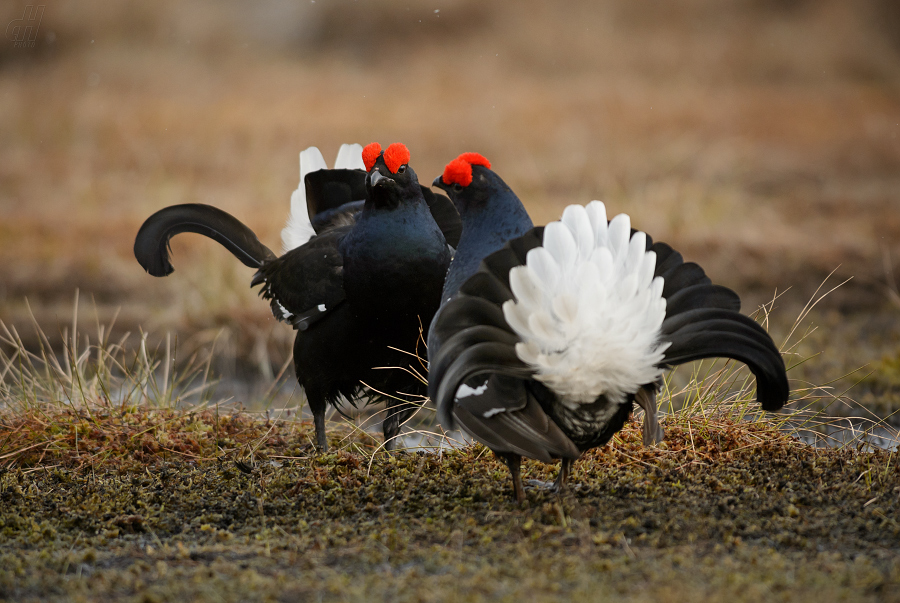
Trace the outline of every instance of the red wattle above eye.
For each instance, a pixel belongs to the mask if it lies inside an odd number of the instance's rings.
[[[489,169],[490,169],[491,165],[489,161],[485,157],[478,153],[471,152],[467,152],[460,155],[456,158],[462,160],[472,165],[480,165]]]
[[[381,144],[374,142],[363,148],[362,157],[367,171],[371,171],[378,157],[381,153]]]
[[[385,164],[391,172],[396,174],[400,166],[409,163],[410,157],[410,153],[406,146],[401,143],[393,143],[385,150],[384,155]]]
[[[442,178],[444,184],[458,184],[464,187],[469,185],[472,181],[472,165],[458,157],[446,165]]]

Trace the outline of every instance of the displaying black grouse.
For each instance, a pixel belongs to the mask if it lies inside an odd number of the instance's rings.
[[[500,249],[509,241],[525,234],[533,228],[533,224],[521,202],[512,190],[495,174],[489,170],[485,170],[485,176],[491,178],[491,183],[470,187],[473,165],[491,167],[484,157],[476,153],[464,153],[446,167],[444,181],[439,176],[432,185],[447,189],[452,196],[461,220],[462,233],[442,291],[442,308],[456,293],[464,281],[474,274],[486,256]],[[429,357],[433,357],[442,344],[434,330],[434,320],[428,334]],[[465,187],[467,194],[461,194]]]
[[[282,248],[285,253],[308,242],[310,238],[328,227],[351,224],[364,205],[366,197],[366,169],[363,157],[363,148],[357,144],[345,144],[340,147],[333,169],[329,169],[319,149],[311,146],[300,153],[300,182],[298,188],[291,196],[291,210],[287,225],[282,231]],[[458,244],[461,232],[461,225],[458,213],[453,205],[444,195],[436,194],[427,187],[420,187],[429,209],[444,234],[448,244],[455,248]]]
[[[656,418],[656,396],[664,369],[695,360],[724,356],[746,363],[757,379],[757,397],[764,410],[779,410],[788,399],[789,389],[783,359],[767,332],[740,311],[740,300],[732,290],[714,285],[697,264],[687,263],[673,248],[631,228],[627,214],[607,220],[605,206],[599,202],[565,208],[561,221],[531,230],[529,220],[520,216],[518,229],[530,229],[496,251],[497,243],[468,237],[470,220],[477,219],[488,232],[492,221],[511,233],[509,215],[525,215],[517,198],[481,156],[463,155],[450,163],[434,184],[447,190],[460,212],[465,229],[456,257],[468,258],[465,264],[452,263],[440,311],[433,324],[429,341],[429,392],[445,428],[458,424],[508,463],[518,501],[525,497],[519,471],[522,455],[548,462],[562,459],[555,487],[563,489],[572,464],[585,451],[604,444],[625,425],[635,401],[645,409],[644,443],[660,441],[663,435]],[[448,285],[461,282],[456,293]],[[484,258],[474,269],[474,257]]]
[[[222,244],[247,266],[257,269],[250,286],[262,285],[260,295],[270,301],[274,317],[291,324],[298,330],[293,349],[297,379],[305,390],[314,419],[318,445],[327,451],[324,419],[328,404],[338,405],[342,396],[353,402],[365,393],[370,401],[385,400],[389,409],[383,423],[386,448],[393,449],[401,424],[416,407],[393,397],[397,394],[424,395],[426,386],[406,368],[411,364],[408,353],[416,350],[422,326],[427,328],[440,302],[440,295],[452,252],[423,195],[430,194],[434,211],[450,235],[460,232],[459,219],[449,200],[420,187],[405,146],[396,142],[383,151],[376,142],[362,150],[366,170],[334,170],[311,172],[305,179],[316,235],[278,258],[258,240],[252,231],[234,217],[214,207],[193,204],[168,207],[148,218],[137,234],[134,251],[139,263],[153,276],[166,276],[174,270],[169,260],[168,240],[180,232],[200,233]],[[361,208],[351,205],[364,189],[364,201]],[[322,212],[333,212],[327,221],[316,220]],[[376,391],[365,391],[366,384]]]

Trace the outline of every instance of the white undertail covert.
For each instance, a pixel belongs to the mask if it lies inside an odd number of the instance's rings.
[[[594,200],[587,207],[573,205],[566,208],[560,221],[547,224],[543,236],[543,245],[528,252],[525,265],[511,269],[510,283],[515,299],[503,304],[505,319],[522,340],[515,348],[519,358],[537,371],[535,376],[557,394],[563,403],[570,406],[594,402],[602,394],[611,402],[622,402],[642,385],[654,382],[663,372],[658,366],[669,343],[661,341],[661,326],[665,316],[666,302],[662,295],[663,277],[654,277],[656,253],[646,250],[646,234],[638,232],[631,236],[630,218],[622,213],[607,223],[605,204]]]
[[[291,208],[287,224],[281,233],[283,254],[308,242],[316,234],[310,221],[306,198],[305,177],[308,173],[328,168],[323,156],[317,147],[311,146],[299,154],[300,169],[300,180],[298,188],[291,194]],[[340,148],[333,169],[365,169],[364,163],[362,159],[362,146],[358,144],[343,144]]]

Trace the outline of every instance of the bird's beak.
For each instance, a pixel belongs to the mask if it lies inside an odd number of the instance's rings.
[[[375,170],[370,177],[370,185],[374,187],[381,181],[387,178],[381,174],[379,170]]]
[[[447,190],[447,186],[443,183],[442,176],[439,176],[434,179],[432,186],[440,188],[444,190]]]

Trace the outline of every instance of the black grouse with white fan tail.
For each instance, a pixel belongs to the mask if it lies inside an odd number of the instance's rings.
[[[405,146],[396,142],[383,151],[376,142],[362,149],[357,145],[342,155],[359,154],[366,170],[354,169],[357,162],[340,155],[335,170],[327,170],[317,149],[301,153],[301,185],[292,198],[291,222],[282,234],[286,252],[279,258],[256,238],[255,234],[235,217],[211,206],[192,204],[167,207],[147,219],[137,235],[134,250],[139,263],[153,276],[166,276],[173,271],[167,246],[172,236],[182,232],[200,233],[222,244],[247,266],[257,269],[250,286],[262,285],[260,295],[270,301],[274,318],[292,324],[297,331],[294,347],[294,362],[298,381],[305,390],[315,423],[318,446],[327,450],[325,415],[328,406],[366,396],[370,402],[386,400],[388,408],[383,424],[386,448],[394,449],[401,424],[416,407],[402,396],[423,396],[427,388],[414,372],[410,354],[417,349],[422,328],[427,328],[437,308],[452,252],[446,238],[457,241],[461,229],[457,212],[447,198],[420,187]]]
[[[682,256],[664,243],[654,243],[645,233],[633,230],[627,215],[621,214],[608,221],[604,204],[596,200],[587,206],[568,206],[560,220],[511,240],[497,252],[485,245],[480,266],[454,278],[462,283],[457,292],[444,290],[444,304],[435,319],[429,339],[429,393],[437,405],[440,422],[448,428],[457,423],[506,462],[512,474],[517,500],[525,499],[519,469],[522,455],[546,462],[562,459],[556,487],[563,489],[572,464],[585,451],[604,444],[625,425],[635,401],[645,410],[644,443],[661,441],[662,432],[656,418],[656,396],[664,370],[694,360],[721,357],[745,362],[756,378],[757,397],[764,410],[778,410],[788,400],[789,390],[783,359],[771,338],[756,322],[740,313],[740,300],[732,290],[714,285],[697,264],[684,262]],[[435,184],[447,190],[461,214],[465,233],[467,214],[474,206],[484,220],[499,219],[489,208],[496,199],[502,207],[519,202],[483,157],[467,153],[450,164]],[[464,237],[456,255],[478,255],[478,240],[467,250]],[[449,283],[455,268],[451,263]]]

